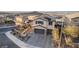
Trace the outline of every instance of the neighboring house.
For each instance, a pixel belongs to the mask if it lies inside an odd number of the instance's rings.
[[[79,26],[79,12],[71,14],[67,14],[66,16],[69,20],[70,22],[75,24]]]
[[[0,24],[3,24],[5,19],[6,18],[2,15],[0,15]]]
[[[15,20],[15,16],[13,15],[6,15],[6,19],[4,20],[11,21],[9,20],[14,21]]]

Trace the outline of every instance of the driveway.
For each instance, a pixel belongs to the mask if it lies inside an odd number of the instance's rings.
[[[26,37],[26,40],[23,41],[27,43],[28,43],[28,44],[42,48],[51,48],[52,47],[51,44],[51,35],[49,35],[45,36],[44,34],[34,33],[32,33],[30,37],[29,39],[28,37],[28,41]],[[45,39],[45,37],[46,37],[46,38]]]

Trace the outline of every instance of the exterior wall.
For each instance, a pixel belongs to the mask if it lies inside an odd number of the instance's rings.
[[[20,16],[16,16],[16,25],[22,25],[23,21],[22,17]]]
[[[79,13],[72,13],[74,14],[69,14],[65,15],[71,22],[73,17],[74,18],[79,17]]]
[[[38,15],[30,15],[26,17],[30,20],[33,20],[37,18],[36,16]]]
[[[0,24],[3,24],[5,20],[5,17],[0,15]]]
[[[57,20],[55,21],[62,22],[62,20],[60,19],[55,19]]]
[[[40,26],[33,28],[36,29],[46,29]]]
[[[48,25],[48,29],[52,29],[52,26],[54,25]]]
[[[40,24],[36,24],[36,21],[43,21],[45,23],[41,26],[47,27],[47,29],[52,29],[53,25],[54,24],[50,25],[49,26],[49,22],[41,19],[38,19],[32,22],[32,26],[37,26],[37,27],[34,28],[41,29],[46,29],[40,26],[37,25],[41,25]],[[58,19],[56,20],[60,20],[62,19]]]
[[[75,13],[71,14],[67,14],[66,17],[71,18],[79,17],[79,13]]]
[[[40,24],[36,24],[36,21],[42,21],[43,22],[42,26],[47,27],[48,27],[48,22],[44,20],[40,19],[36,19],[38,20],[33,21],[32,25],[33,24],[32,26],[37,26],[37,27],[34,28],[41,29],[46,29],[40,26],[37,25],[42,25]]]

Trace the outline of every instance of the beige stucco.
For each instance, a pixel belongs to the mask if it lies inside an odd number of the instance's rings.
[[[42,29],[48,28],[46,29],[52,29],[52,26],[54,25],[49,25],[48,21],[40,19],[36,19],[38,20],[34,20],[32,23],[32,26],[37,26],[35,27],[33,28]],[[42,25],[43,27],[37,25],[41,25],[40,24],[36,24],[36,21],[43,21],[44,24]],[[43,28],[44,26],[46,28]]]
[[[22,25],[23,21],[22,17],[20,16],[16,16],[16,25]]]
[[[36,21],[43,21],[44,24],[41,26],[47,27],[48,25],[47,24],[48,22],[44,20],[40,19],[36,19],[38,20],[34,20],[32,24],[34,24],[31,26],[37,26],[35,28],[41,29],[45,29],[42,27],[37,25],[42,25],[40,24],[36,24]]]

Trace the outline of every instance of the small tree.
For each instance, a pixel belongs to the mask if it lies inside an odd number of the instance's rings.
[[[71,25],[64,26],[66,27],[63,29],[63,31],[66,36],[65,38],[66,44],[67,45],[71,47],[75,47],[74,46],[72,39],[74,37],[78,37],[79,35],[79,28],[73,24]]]

